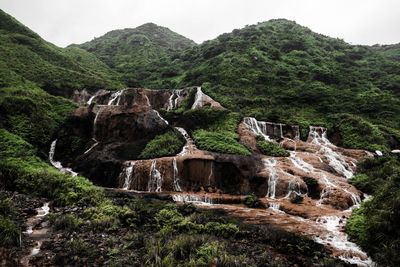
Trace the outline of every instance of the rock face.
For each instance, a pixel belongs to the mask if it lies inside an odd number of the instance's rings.
[[[198,150],[187,131],[179,123],[186,125],[190,124],[176,120],[172,121],[173,126],[161,116],[159,111],[179,109],[185,102],[185,108],[199,109],[206,106],[218,109],[224,109],[220,104],[208,96],[199,87],[176,90],[152,90],[137,88],[130,88],[114,92],[100,90],[92,94],[86,91],[76,92],[73,98],[81,104],[86,101],[86,105],[75,110],[58,134],[55,150],[63,153],[52,153],[52,160],[60,160],[62,164],[88,177],[96,184],[126,192],[151,195],[170,196],[177,201],[191,201],[204,204],[221,203],[235,205],[243,202],[245,195],[253,193],[260,197],[263,204],[271,213],[288,222],[288,229],[296,231],[301,226],[303,232],[315,235],[316,240],[323,244],[330,244],[331,227],[324,223],[333,220],[339,226],[354,207],[360,205],[363,195],[346,181],[355,173],[357,162],[373,155],[362,150],[343,149],[332,144],[327,137],[327,129],[320,127],[310,127],[307,141],[300,140],[300,130],[298,126],[258,121],[254,118],[245,117],[238,127],[239,140],[253,152],[251,156],[230,155]],[[137,158],[148,141],[158,135],[173,127],[185,137],[186,143],[181,152],[174,156],[143,160]],[[260,137],[268,141],[277,143],[290,152],[290,157],[270,157],[261,154],[257,147],[257,141]],[[222,206],[220,206],[238,216],[257,221],[261,217],[271,222],[272,220],[257,213],[253,216],[253,210],[243,210],[243,207]],[[345,251],[346,255],[353,254],[363,260],[367,260],[360,250],[351,248]],[[342,244],[347,242],[346,236],[341,234],[335,227],[334,233],[340,235],[341,240],[336,249],[343,252]]]

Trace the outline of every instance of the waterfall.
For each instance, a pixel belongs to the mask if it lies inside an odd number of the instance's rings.
[[[117,91],[111,94],[110,100],[109,100],[107,105],[113,105],[113,103],[114,103],[116,99],[117,101],[116,105],[119,105],[120,99],[121,96],[124,91],[125,90],[121,90]]]
[[[177,155],[182,156],[183,156],[187,154],[190,154],[193,150],[197,149],[193,141],[190,137],[186,130],[180,127],[175,127],[175,129],[179,131],[185,139],[186,141],[186,143],[182,149],[182,151]]]
[[[90,105],[94,99],[96,97],[97,97],[96,93],[95,95],[91,96],[89,100],[87,102],[88,105]]]
[[[333,150],[336,146],[331,143],[326,137],[327,129],[322,127],[318,127],[310,126],[309,136],[308,137],[307,142],[313,143],[321,146],[319,153],[325,156],[328,161],[328,165],[332,167],[336,172],[344,176],[348,179],[353,176],[353,172],[349,165],[345,160],[343,155]]]
[[[173,160],[173,185],[174,191],[181,192],[182,190],[179,183],[180,182],[179,173],[177,165],[176,157],[174,157]]]
[[[300,133],[299,126],[295,125],[292,125],[294,126],[290,126],[292,127],[292,131],[295,133],[294,140],[300,140]]]
[[[308,173],[312,172],[314,171],[314,167],[310,164],[305,162],[304,160],[299,157],[296,156],[296,152],[292,151],[291,150],[289,159],[296,168],[300,169],[305,172]]]
[[[214,204],[211,198],[210,198],[206,196],[202,196],[186,194],[176,194],[171,196],[175,202],[186,202],[200,204],[206,205],[210,205]]]
[[[73,176],[77,176],[77,173],[75,172],[70,168],[64,168],[60,162],[54,160],[56,145],[57,139],[51,143],[51,145],[49,153],[49,160],[51,164],[61,172],[64,173],[69,174]]]
[[[280,122],[279,127],[280,125],[280,137],[283,138],[283,126]]]
[[[243,121],[244,121],[245,125],[255,134],[258,136],[262,136],[265,140],[270,141],[272,141],[271,140],[267,134],[266,122],[258,121],[255,118],[251,117],[245,117]]]
[[[163,118],[159,113],[158,111],[153,109],[153,111],[157,116],[159,118],[167,125],[169,125],[168,121]]]
[[[356,194],[350,191],[345,188],[340,187],[332,182],[325,173],[321,173],[320,177],[324,182],[326,186],[323,190],[321,194],[320,199],[318,202],[318,204],[322,204],[323,200],[329,193],[332,188],[336,188],[336,189],[344,191],[346,194],[350,195],[351,198],[353,203],[353,206],[357,206],[361,204],[361,197]]]
[[[197,87],[197,90],[195,95],[195,99],[193,104],[191,108],[192,109],[194,109],[202,107],[202,103],[201,102],[203,97],[203,93],[201,89],[201,87]]]
[[[125,167],[123,169],[119,176],[119,180],[122,181],[123,179],[124,183],[122,188],[125,190],[126,190],[130,189],[132,178],[132,174],[135,164],[135,162],[125,162],[127,163]]]
[[[95,142],[91,147],[84,152],[84,154],[86,154],[92,150],[92,149],[98,145],[98,144],[97,140],[93,138],[93,139]]]
[[[178,101],[181,96],[182,89],[179,90],[173,90],[173,91],[170,97],[169,96],[167,111],[169,111],[177,108],[178,106]]]
[[[285,198],[289,198],[290,197],[292,193],[294,193],[299,196],[301,196],[300,183],[294,179],[293,179],[289,181],[288,188],[288,192]]]
[[[161,174],[158,169],[157,171],[156,164],[156,160],[154,159],[151,164],[149,176],[148,188],[148,192],[161,192],[162,190],[162,178]]]
[[[269,174],[268,185],[268,189],[266,197],[275,198],[276,188],[278,177],[276,170],[276,166],[277,162],[275,159],[264,159],[263,162],[266,169],[268,170]]]
[[[104,108],[104,106],[99,106],[99,110],[98,108],[95,118],[93,122],[93,137],[96,141],[96,137],[97,123],[98,119],[102,112]]]
[[[328,245],[333,247],[340,251],[345,252],[338,258],[351,264],[354,264],[358,266],[376,266],[363,250],[354,243],[349,241],[349,237],[343,230],[347,220],[344,216],[340,217],[336,216],[323,216],[316,219],[316,223],[326,229],[330,234],[327,236],[318,237],[314,238],[316,242],[324,245]]]

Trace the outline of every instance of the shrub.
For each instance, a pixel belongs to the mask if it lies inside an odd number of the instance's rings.
[[[253,194],[249,194],[251,195],[246,196],[244,203],[247,206],[251,208],[260,208],[262,207],[261,203],[259,199],[256,195],[252,193]]]
[[[236,139],[231,137],[229,133],[221,132],[214,132],[203,130],[198,130],[193,133],[193,138],[197,147],[200,149],[210,151],[222,153],[232,154],[247,155],[251,155],[250,151]]]
[[[139,158],[143,159],[148,158],[154,158],[166,156],[170,156],[175,155],[180,152],[182,148],[185,144],[185,139],[178,131],[174,129],[169,131],[164,134],[157,136],[149,142],[139,156]]]
[[[65,230],[71,232],[76,230],[83,224],[83,220],[77,217],[73,214],[59,214],[61,215],[55,214],[50,214],[49,217],[50,221],[56,230]]]
[[[19,229],[17,227],[16,222],[9,218],[0,215],[0,245],[3,246],[14,246],[18,244],[20,233]]]
[[[286,157],[290,156],[290,153],[286,150],[279,146],[279,145],[272,142],[266,141],[261,141],[257,140],[257,147],[260,151],[262,154],[270,156],[279,157]]]

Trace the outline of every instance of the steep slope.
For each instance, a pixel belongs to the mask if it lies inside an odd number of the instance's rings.
[[[125,82],[130,86],[139,86],[162,87],[162,84],[157,82],[160,77],[175,76],[177,73],[173,66],[173,58],[176,53],[189,48],[195,46],[194,42],[164,27],[151,23],[147,23],[136,28],[130,29],[116,30],[109,32],[104,35],[89,42],[79,45],[79,47],[95,54],[109,66],[113,69],[122,74]]]
[[[393,59],[397,49],[384,53],[373,47],[350,45],[341,40],[314,33],[310,30],[291,21],[280,19],[257,24],[222,35],[215,39],[204,43],[184,53],[179,60],[183,74],[173,79],[178,82],[178,86],[202,85],[205,91],[226,107],[265,120],[299,124],[305,126],[312,124],[326,125],[330,128],[339,128],[341,136],[337,136],[340,145],[348,147],[366,148],[370,144],[377,144],[368,149],[381,149],[389,144],[384,140],[397,139],[397,144],[391,147],[398,146],[399,136],[394,129],[400,129],[400,62]],[[367,145],[359,140],[368,140]]]
[[[66,94],[67,89],[94,88],[117,88],[123,85],[116,79],[117,75],[113,72],[103,63],[94,56],[84,50],[74,49],[65,49],[59,48],[45,41],[36,34],[0,9],[0,87],[16,86],[25,85],[30,86],[32,82],[48,91],[60,94]]]

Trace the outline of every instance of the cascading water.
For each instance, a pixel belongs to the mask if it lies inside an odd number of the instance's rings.
[[[360,266],[375,266],[375,265],[365,252],[364,252],[354,243],[350,242],[348,237],[343,229],[346,223],[346,217],[330,216],[324,216],[317,218],[316,223],[320,225],[326,229],[329,233],[331,234],[315,238],[315,241],[321,244],[326,245],[330,245],[341,252],[339,258],[346,262]]]
[[[197,149],[193,141],[189,135],[186,130],[180,127],[175,127],[175,129],[179,131],[185,139],[186,141],[186,143],[182,149],[182,151],[177,155],[182,156],[183,156],[187,154],[190,154],[192,151]]]
[[[120,90],[118,91],[117,91],[111,94],[110,100],[109,100],[107,105],[114,105],[114,104],[115,100],[117,103],[115,105],[119,105],[121,95],[123,94],[124,90]]]
[[[202,107],[202,105],[201,101],[203,97],[203,93],[201,89],[201,87],[197,87],[197,90],[195,95],[195,99],[193,104],[191,108],[191,109],[195,109],[201,107]]]
[[[173,160],[173,185],[174,191],[179,192],[183,191],[182,190],[180,186],[180,182],[179,173],[177,165],[176,157],[174,157]]]
[[[255,134],[258,136],[262,136],[265,140],[270,141],[272,141],[271,140],[267,134],[266,122],[258,121],[255,118],[251,117],[245,117],[243,121],[244,121],[245,125]]]
[[[151,164],[149,176],[148,187],[148,192],[161,192],[162,190],[162,184],[163,180],[160,172],[156,167],[156,160],[154,159]]]
[[[159,113],[157,110],[153,110],[154,113],[167,125],[169,125],[168,121],[163,118]]]
[[[131,182],[132,178],[132,174],[135,164],[135,162],[127,162],[121,173],[120,172],[119,180],[124,182],[122,189],[126,190],[130,189]]]
[[[97,96],[96,94],[92,96],[91,96],[89,100],[88,99],[87,103],[89,106],[92,102]]]
[[[77,173],[75,172],[70,168],[64,168],[60,162],[54,160],[55,152],[56,147],[57,139],[51,143],[51,145],[49,153],[49,160],[52,165],[56,168],[63,173],[69,174],[73,176],[77,176]]]
[[[292,151],[291,150],[289,159],[295,167],[302,170],[303,171],[307,173],[314,172],[314,167],[310,164],[306,163],[304,160],[297,156],[296,152]]]
[[[344,158],[340,153],[333,150],[336,146],[331,143],[326,137],[327,131],[325,128],[319,127],[310,126],[309,136],[307,142],[308,142],[322,146],[318,153],[324,155],[328,162],[329,166],[331,166],[335,171],[349,179],[353,176],[353,172],[349,165]]]
[[[300,183],[295,179],[293,179],[289,181],[288,188],[288,192],[285,198],[290,198],[293,193],[299,196],[302,196],[300,188]]]
[[[174,109],[178,108],[178,102],[181,96],[181,94],[182,90],[173,90],[173,91],[170,97],[169,97],[167,110],[169,111]]]
[[[193,195],[189,194],[175,194],[171,196],[175,202],[184,202],[200,204],[205,205],[213,205],[213,203],[212,199],[206,196]]]
[[[266,197],[275,198],[276,188],[278,177],[276,170],[276,166],[277,162],[275,159],[264,159],[263,162],[266,169],[268,170],[269,174],[268,185],[268,189]]]

